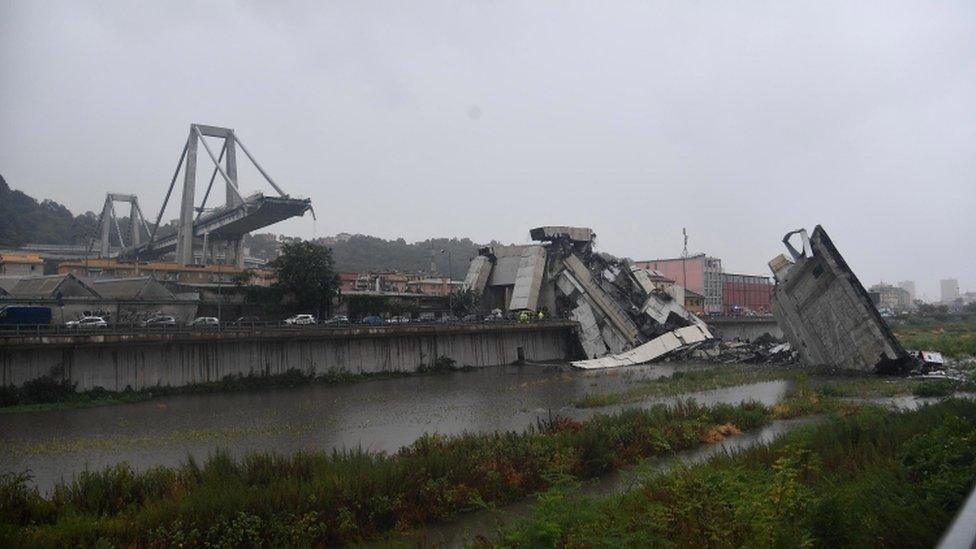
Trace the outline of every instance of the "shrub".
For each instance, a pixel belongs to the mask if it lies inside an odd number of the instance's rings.
[[[56,380],[49,376],[43,376],[27,382],[20,388],[20,402],[25,404],[42,403],[48,403],[66,400],[76,395],[76,383],[66,380]]]
[[[954,390],[954,386],[952,382],[948,380],[935,379],[937,380],[927,380],[920,383],[914,388],[913,395],[920,397],[943,397],[951,395]]]

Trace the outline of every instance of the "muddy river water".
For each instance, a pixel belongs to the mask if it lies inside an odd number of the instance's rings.
[[[125,460],[139,470],[155,465],[177,465],[189,455],[202,459],[219,447],[236,456],[253,451],[293,452],[304,449],[361,448],[392,453],[427,432],[454,434],[467,431],[522,430],[550,412],[582,419],[598,411],[574,409],[571,402],[589,392],[621,390],[638,380],[670,375],[675,371],[706,367],[694,364],[660,364],[611,371],[585,372],[558,365],[531,365],[484,368],[476,371],[399,378],[334,385],[310,385],[297,388],[234,393],[167,396],[144,402],[80,409],[0,415],[0,472],[29,470],[42,491],[86,469],[99,469]],[[788,382],[776,381],[694,394],[699,403],[736,402],[751,399],[771,404],[780,399],[789,387]]]
[[[596,413],[614,412],[621,407],[576,410],[572,402],[586,394],[624,390],[635,382],[715,365],[666,363],[600,371],[581,371],[559,364],[492,367],[474,371],[397,378],[332,385],[310,385],[287,389],[270,389],[248,392],[166,396],[143,402],[90,408],[0,415],[0,472],[29,472],[43,492],[62,479],[68,480],[85,469],[100,469],[126,460],[140,471],[154,465],[178,465],[190,455],[201,461],[218,448],[237,456],[254,451],[290,453],[305,449],[362,448],[374,451],[393,452],[428,432],[456,434],[468,431],[522,430],[551,413],[582,419]],[[782,399],[790,387],[789,381],[772,381],[682,395],[704,404],[753,400],[770,405]],[[640,405],[674,401],[677,397],[644,400]]]

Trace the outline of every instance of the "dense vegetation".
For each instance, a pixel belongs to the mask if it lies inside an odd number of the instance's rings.
[[[609,392],[587,393],[573,402],[577,408],[601,407],[636,402],[649,398],[671,396],[681,394],[777,380],[793,380],[806,391],[813,393],[822,398],[841,397],[871,398],[913,394],[924,397],[935,396],[947,396],[957,390],[964,391],[976,391],[976,377],[971,370],[965,370],[969,379],[961,381],[939,380],[926,381],[918,378],[894,377],[852,373],[842,379],[836,379],[837,372],[831,373],[831,381],[811,388],[809,381],[816,381],[818,370],[804,367],[789,368],[746,365],[724,365],[711,368],[676,372],[671,375],[648,380],[634,381],[626,390]]]
[[[20,191],[12,190],[0,175],[0,245],[9,246],[18,246],[29,243],[87,244],[96,231],[98,218],[96,214],[89,212],[76,217],[66,207],[52,200],[44,200],[40,202]]]
[[[721,455],[705,463],[647,475],[639,488],[614,497],[595,499],[582,497],[570,486],[543,494],[533,515],[504,531],[499,545],[514,547],[659,547],[932,547],[960,508],[976,477],[976,402],[950,400],[912,412],[893,413],[870,407],[847,417],[834,416],[828,423],[792,432],[767,446],[756,447],[736,455]]]
[[[363,235],[352,235],[347,239],[325,242],[332,249],[337,267],[340,271],[351,272],[363,272],[389,270],[404,272],[414,272],[429,271],[433,262],[438,274],[447,274],[449,270],[452,277],[456,279],[464,279],[470,260],[477,255],[480,246],[467,238],[437,238],[409,244],[403,239],[389,240]]]
[[[941,318],[914,317],[893,322],[893,330],[899,340],[905,348],[917,350],[938,351],[949,357],[976,356],[976,314],[953,316],[945,319]]]
[[[560,478],[590,478],[645,457],[687,448],[766,423],[773,412],[760,404],[701,406],[688,402],[670,408],[661,406],[595,417],[585,422],[553,417],[524,432],[469,434],[453,437],[427,435],[393,455],[357,450],[338,452],[304,452],[289,456],[255,453],[238,462],[219,452],[200,464],[191,459],[179,468],[157,467],[138,474],[125,464],[85,474],[57,486],[49,498],[28,487],[26,475],[0,476],[0,546],[177,545],[238,546],[264,542],[273,546],[348,543],[395,529],[405,529],[451,516],[462,510],[512,501],[546,489]]]
[[[306,311],[310,311],[320,318],[324,318],[329,313],[332,298],[338,294],[339,280],[334,265],[332,253],[329,248],[306,241],[297,241],[284,244],[280,255],[269,264],[275,274],[275,287]]]

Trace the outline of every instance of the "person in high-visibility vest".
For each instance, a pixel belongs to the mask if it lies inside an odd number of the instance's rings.
[[[529,318],[529,317],[526,311],[522,311],[519,316],[519,321],[522,322],[528,322]]]
[[[545,314],[544,316],[544,312],[540,310],[537,316],[540,321],[544,320]]]

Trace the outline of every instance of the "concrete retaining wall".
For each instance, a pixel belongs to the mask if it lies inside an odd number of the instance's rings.
[[[768,334],[777,339],[784,339],[784,333],[774,318],[762,317],[712,317],[705,320],[713,334],[727,341],[733,341],[737,339],[741,341],[753,341],[764,334]]]
[[[478,367],[508,364],[518,361],[521,347],[524,360],[541,361],[571,358],[572,324],[552,322],[535,325],[469,326],[352,328],[343,330],[239,334],[157,334],[141,337],[90,336],[46,337],[42,341],[0,345],[0,384],[21,386],[24,382],[46,375],[73,380],[81,391],[100,386],[110,390],[138,389],[155,386],[178,386],[219,380],[230,374],[278,374],[294,368],[321,374],[332,370],[354,373],[411,372],[423,365],[432,365],[440,355],[453,359],[457,365]]]

